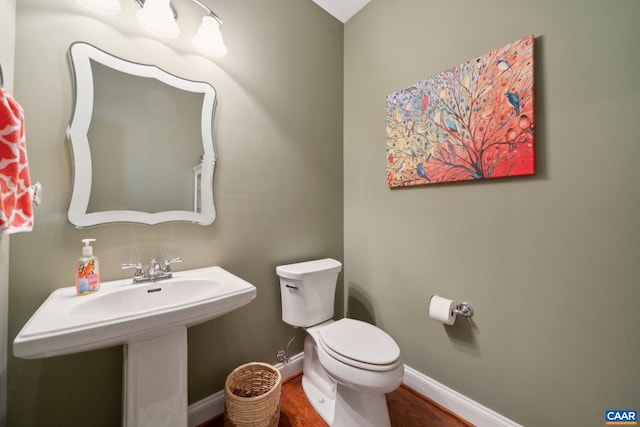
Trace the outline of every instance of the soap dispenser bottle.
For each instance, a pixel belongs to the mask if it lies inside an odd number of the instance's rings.
[[[100,287],[99,272],[99,265],[98,258],[93,255],[93,250],[90,243],[95,241],[97,239],[81,239],[84,244],[82,251],[82,257],[79,258],[76,263],[76,291],[77,295],[84,295],[98,291]]]

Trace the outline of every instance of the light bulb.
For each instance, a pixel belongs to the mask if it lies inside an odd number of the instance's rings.
[[[197,32],[196,36],[193,37],[192,42],[198,51],[209,56],[216,57],[222,57],[226,55],[228,51],[224,43],[220,29],[220,24],[212,15],[207,15],[202,18],[202,23]]]
[[[148,31],[160,37],[167,38],[177,38],[180,34],[180,29],[176,22],[169,0],[146,0],[142,9],[137,12],[136,17],[140,25]]]

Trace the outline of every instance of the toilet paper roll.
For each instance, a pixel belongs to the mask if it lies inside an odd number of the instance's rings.
[[[437,295],[433,295],[431,298],[429,308],[429,315],[432,319],[443,323],[447,325],[453,325],[456,319],[456,315],[455,311],[456,307],[456,302],[452,300],[441,297]]]

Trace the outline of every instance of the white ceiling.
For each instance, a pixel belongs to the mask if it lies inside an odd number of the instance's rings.
[[[366,5],[371,0],[312,0],[317,4],[339,20],[344,23],[345,23],[354,15]]]

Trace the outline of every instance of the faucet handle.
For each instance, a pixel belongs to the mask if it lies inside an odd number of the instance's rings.
[[[120,265],[121,269],[125,269],[132,268],[142,269],[143,268],[143,264],[141,263],[125,263]]]
[[[163,270],[161,270],[165,273],[169,273],[172,271],[170,265],[170,264],[182,262],[182,258],[181,257],[177,257],[170,260],[165,260],[163,263]]]
[[[124,263],[126,264],[121,264],[121,269],[137,268],[134,274],[134,277],[142,277],[144,274],[143,268],[143,264],[141,263]]]

